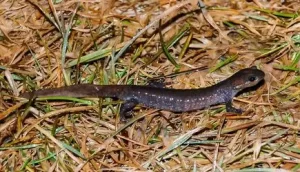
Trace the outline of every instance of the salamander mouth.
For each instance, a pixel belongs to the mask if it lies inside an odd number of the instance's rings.
[[[252,82],[248,81],[242,84],[238,85],[234,87],[235,90],[239,90],[240,91],[246,88],[252,87],[256,85],[263,80],[263,78],[261,79],[257,79],[257,80]]]

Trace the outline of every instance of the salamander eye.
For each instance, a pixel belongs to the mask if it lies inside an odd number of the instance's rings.
[[[247,79],[251,82],[252,82],[256,80],[256,77],[252,76],[251,76]]]

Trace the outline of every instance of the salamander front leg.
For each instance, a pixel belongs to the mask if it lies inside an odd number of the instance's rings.
[[[230,101],[228,102],[226,102],[226,110],[227,112],[231,112],[233,113],[240,114],[244,112],[240,109],[238,109],[232,106],[232,102]]]
[[[127,100],[121,105],[120,110],[120,115],[121,121],[126,121],[126,118],[132,117],[132,111],[134,107],[138,104],[138,101],[134,99],[131,99]]]
[[[148,86],[154,87],[157,88],[165,88],[166,84],[164,83],[164,79],[161,79],[157,80],[150,80],[148,84]]]

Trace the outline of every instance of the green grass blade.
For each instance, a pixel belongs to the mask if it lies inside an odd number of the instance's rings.
[[[178,59],[180,63],[183,56],[184,56],[188,48],[190,43],[193,36],[192,32],[191,31],[186,41],[185,42],[185,43],[180,53]]]
[[[236,60],[238,57],[237,55],[231,55],[233,56],[229,56],[224,60],[223,60],[218,63],[213,67],[210,69],[209,70],[210,73],[215,71],[228,64]]]
[[[86,159],[82,153],[73,147],[63,142],[61,142],[64,148],[65,148],[78,156],[84,159]]]
[[[67,67],[71,67],[76,65],[78,63],[82,63],[94,61],[108,56],[111,55],[112,49],[113,48],[108,48],[104,49],[101,49],[94,52],[86,55],[79,58],[80,60],[79,62],[78,59],[76,59],[70,62],[67,66]],[[116,48],[116,52],[117,51],[121,48]]]
[[[236,29],[238,28],[232,23],[233,22],[227,21],[222,22],[229,27],[231,29],[233,29],[239,34],[243,37],[245,38],[249,38],[249,35],[248,37],[247,33],[240,29]]]
[[[48,100],[59,100],[70,101],[84,104],[88,105],[92,105],[94,104],[93,101],[81,99],[72,97],[58,96],[53,96],[49,97],[40,97],[36,99],[41,101]]]
[[[179,66],[173,57],[168,51],[168,50],[165,45],[163,38],[163,36],[161,30],[161,19],[159,22],[159,32],[160,40],[162,48],[163,51],[169,61],[177,68],[179,68]]]
[[[71,85],[70,77],[69,76],[65,69],[65,62],[66,56],[68,45],[69,37],[71,33],[71,29],[73,26],[73,22],[75,15],[76,14],[79,7],[80,3],[77,3],[76,7],[70,20],[70,22],[65,31],[63,31],[63,41],[62,48],[61,53],[62,51],[61,64],[63,74],[66,84],[67,85]]]
[[[39,9],[39,11],[41,11],[44,16],[56,27],[56,30],[57,28],[60,32],[61,30],[61,28],[60,27],[52,17],[46,12],[48,10],[44,10],[41,6],[40,8],[40,5],[36,3],[38,2],[33,0],[28,0],[29,2]]]
[[[188,140],[196,133],[206,128],[201,126],[196,128],[192,130],[191,130],[180,136],[176,139],[167,147],[159,152],[153,157],[147,161],[143,164],[141,165],[145,168],[147,168],[152,159],[155,159],[160,158],[167,153],[175,149],[180,146]]]
[[[257,20],[262,21],[268,22],[268,19],[263,16],[251,14],[246,14],[247,17]]]
[[[287,84],[283,86],[283,87],[276,91],[270,94],[273,95],[278,94],[280,92],[297,83],[300,82],[300,76],[296,76],[294,80],[293,80]]]
[[[0,147],[0,150],[15,149],[28,149],[35,148],[39,146],[41,146],[41,144],[31,144],[29,145],[18,146],[8,147]]]
[[[50,153],[48,156],[41,159],[31,161],[30,163],[31,165],[38,164],[42,162],[52,158],[55,157],[56,157],[56,153]]]
[[[170,48],[171,47],[179,41],[190,29],[190,26],[187,22],[180,31],[174,36],[166,43],[166,48]],[[146,65],[148,65],[154,61],[163,53],[163,49],[160,49],[153,57],[146,62]]]
[[[20,171],[24,171],[24,170],[29,163],[30,163],[31,159],[32,158],[27,158],[24,162],[20,169]]]
[[[284,48],[289,45],[287,44],[289,43],[284,43],[282,44],[276,48],[270,50],[262,54],[255,59],[257,59],[267,56]]]
[[[278,17],[289,18],[294,18],[298,17],[298,14],[293,13],[281,12],[274,11],[266,9],[257,8],[253,8],[256,10],[270,14],[274,15]]]
[[[296,67],[289,66],[285,65],[274,65],[274,68],[277,69],[285,71],[294,71],[295,72],[300,71],[300,69]]]

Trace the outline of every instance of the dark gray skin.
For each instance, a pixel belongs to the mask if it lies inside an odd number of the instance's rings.
[[[264,72],[254,67],[250,68],[242,69],[227,79],[209,87],[196,89],[175,89],[133,85],[103,85],[83,84],[51,89],[37,90],[38,91],[24,93],[21,97],[30,98],[56,96],[79,97],[111,97],[123,100],[124,102],[121,106],[120,113],[121,119],[124,119],[130,115],[132,110],[138,103],[148,107],[176,112],[181,112],[192,111],[209,107],[213,105],[225,103],[227,112],[242,113],[242,111],[233,107],[232,102],[233,97],[246,88],[253,87],[263,80],[265,75]]]

